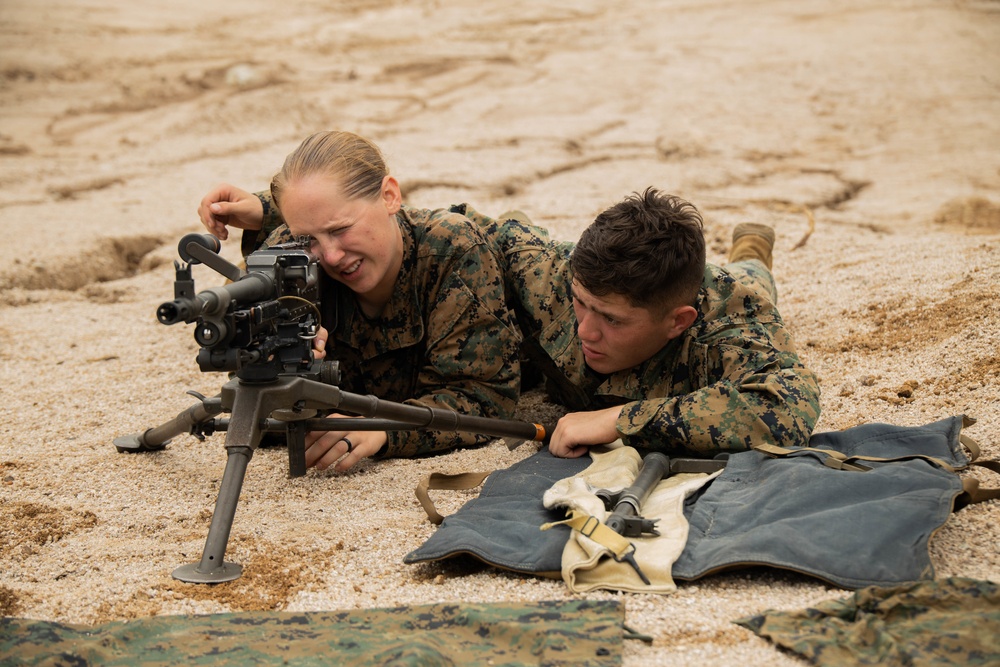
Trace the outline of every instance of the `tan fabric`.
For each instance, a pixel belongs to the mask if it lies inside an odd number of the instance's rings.
[[[689,473],[672,475],[661,481],[648,497],[641,510],[642,517],[658,520],[657,529],[660,535],[627,538],[635,547],[633,557],[651,584],[645,584],[629,563],[617,561],[612,554],[621,549],[619,537],[611,530],[611,539],[602,538],[601,531],[583,530],[589,537],[578,529],[590,517],[602,524],[610,513],[595,492],[601,489],[617,492],[631,485],[639,470],[641,459],[637,451],[617,441],[611,445],[590,448],[593,464],[577,475],[557,482],[543,495],[543,503],[548,509],[565,508],[571,516],[565,523],[574,527],[562,555],[562,577],[571,591],[577,593],[601,589],[643,593],[669,594],[677,589],[671,574],[672,566],[684,549],[688,533],[688,524],[683,513],[684,500],[721,472],[711,474]]]
[[[757,259],[763,263],[768,269],[772,269],[772,254],[775,238],[774,230],[770,226],[754,223],[742,223],[734,229],[732,246],[729,259],[730,263]]]

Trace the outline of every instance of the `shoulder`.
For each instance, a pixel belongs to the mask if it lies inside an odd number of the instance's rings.
[[[416,243],[417,255],[422,257],[435,256],[452,256],[461,255],[480,248],[486,249],[487,243],[478,226],[465,216],[447,209],[422,209],[403,206],[399,216],[401,224],[408,227]]]
[[[404,235],[404,268],[413,281],[423,286],[425,292],[445,293],[449,290],[467,291],[479,300],[502,298],[502,278],[499,261],[492,247],[487,243],[476,225],[463,215],[444,209],[418,209],[404,206],[397,218]]]

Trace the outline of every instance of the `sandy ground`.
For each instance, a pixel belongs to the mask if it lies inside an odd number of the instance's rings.
[[[0,610],[4,615],[87,624],[155,615],[250,610],[329,610],[443,601],[518,601],[570,598],[563,584],[474,566],[402,565],[402,558],[433,532],[412,492],[429,471],[487,470],[510,465],[535,451],[499,444],[428,459],[367,464],[351,474],[316,473],[290,480],[283,450],[261,449],[251,462],[226,556],[246,567],[239,581],[213,587],[180,583],[169,576],[174,567],[200,558],[225,459],[221,434],[201,443],[185,435],[156,455],[116,454],[112,438],[161,423],[192,403],[188,390],[214,394],[224,378],[198,372],[190,327],[164,327],[154,319],[156,305],[171,298],[176,243],[182,234],[201,229],[194,212],[201,195],[218,180],[261,189],[293,146],[316,129],[350,129],[381,144],[410,204],[438,207],[467,200],[486,213],[521,207],[560,238],[574,239],[599,209],[651,184],[690,199],[705,213],[712,261],[724,259],[732,226],[743,220],[766,222],[778,230],[775,263],[783,314],[824,390],[820,432],[876,420],[914,426],[964,412],[980,421],[967,430],[993,459],[1000,456],[1000,305],[1000,1],[807,1],[599,3],[431,1],[263,2],[4,0],[0,8],[0,209],[5,241],[0,271]],[[731,620],[770,608],[793,609],[847,594],[815,580],[772,570],[711,576],[667,596],[624,595],[629,626],[656,637],[652,646],[627,642],[625,664],[800,664]],[[1000,504],[996,501],[956,512],[931,543],[936,575],[1000,580]],[[559,414],[536,396],[524,400],[525,417]],[[454,494],[438,501],[446,514],[472,495]],[[200,266],[199,289],[220,283],[217,275]]]

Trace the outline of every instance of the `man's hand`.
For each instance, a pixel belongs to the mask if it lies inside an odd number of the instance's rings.
[[[586,453],[589,446],[611,443],[620,437],[615,427],[622,407],[611,407],[604,410],[570,413],[560,418],[549,442],[549,450],[554,456],[566,458],[576,458]]]
[[[361,460],[376,454],[387,441],[387,433],[383,431],[319,431],[306,434],[305,446],[306,467],[314,466],[319,470],[323,470],[333,465],[335,470],[342,472],[348,470]],[[344,417],[345,415],[333,414],[329,417]]]
[[[223,183],[215,186],[203,197],[197,210],[201,222],[212,234],[222,240],[228,239],[228,227],[252,230],[260,230],[263,223],[263,205],[256,195],[231,185]]]

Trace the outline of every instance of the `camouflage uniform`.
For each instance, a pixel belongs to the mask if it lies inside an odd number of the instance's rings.
[[[510,418],[515,407],[520,379],[518,352],[520,335],[505,301],[500,267],[478,229],[462,216],[444,209],[426,210],[403,206],[396,218],[403,235],[403,260],[393,297],[379,316],[370,320],[360,310],[352,292],[324,274],[321,295],[323,323],[329,329],[328,358],[339,360],[342,379],[338,387],[348,392],[373,395],[386,400],[439,408],[485,417]],[[388,432],[388,441],[375,458],[415,456],[489,442],[492,437],[467,433],[408,430]],[[292,239],[269,195],[259,192],[265,213],[263,230],[244,234],[243,253]]]
[[[188,615],[163,615],[89,625],[0,617],[0,667],[54,666],[59,665],[118,667],[140,665],[167,667],[210,665],[217,667],[267,667],[349,665],[356,667],[492,665],[566,667],[621,667],[624,639],[638,636],[625,626],[625,602],[620,600],[570,600],[562,601],[479,603],[454,602],[382,608],[305,612],[257,611]]]
[[[587,367],[577,333],[577,323],[570,297],[572,243],[551,241],[547,232],[524,221],[510,220],[499,223],[463,205],[452,208],[477,222],[495,245],[504,267],[508,303],[514,308],[523,333],[526,363],[538,366],[546,376],[551,396],[576,412],[623,405],[616,427],[626,444],[639,448],[707,456],[722,452],[746,450],[756,444],[805,445],[819,416],[819,388],[816,376],[801,364],[775,305],[776,297],[771,273],[758,261],[740,262],[722,267],[707,264],[704,281],[695,306],[699,314],[692,326],[641,365],[605,376]]]
[[[889,587],[867,587],[846,598],[822,601],[805,609],[793,611],[769,610],[733,621],[813,664],[828,667],[871,665],[961,665],[965,667],[1000,665],[1000,586],[995,582],[962,577],[952,577],[941,580],[913,582]]]

